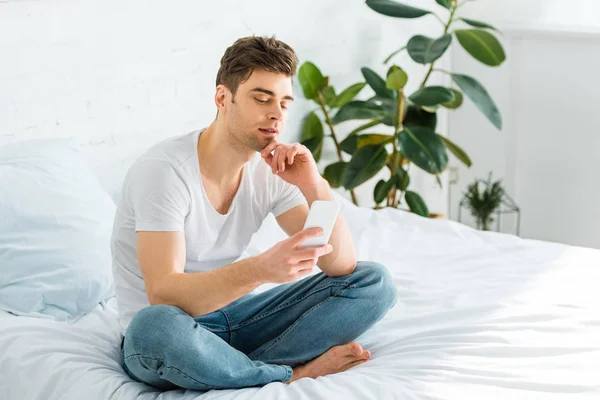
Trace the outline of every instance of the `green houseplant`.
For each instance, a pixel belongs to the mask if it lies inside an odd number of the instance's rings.
[[[416,90],[411,93],[405,91],[409,76],[398,64],[388,67],[384,78],[372,69],[365,67],[361,68],[364,81],[349,86],[338,94],[316,65],[307,61],[299,69],[298,78],[305,97],[318,105],[318,109],[308,114],[303,123],[301,140],[319,161],[325,137],[332,137],[339,160],[326,166],[323,175],[333,187],[348,189],[355,205],[357,200],[353,190],[373,177],[384,168],[389,169],[389,178],[379,180],[375,186],[373,196],[377,208],[385,200],[386,206],[398,207],[403,197],[411,211],[423,216],[429,216],[429,210],[422,197],[414,191],[409,190],[410,180],[409,173],[412,164],[435,176],[441,187],[440,175],[448,165],[448,150],[467,166],[471,166],[471,159],[459,146],[436,132],[437,112],[440,107],[451,110],[459,108],[463,101],[463,95],[470,99],[498,130],[502,127],[501,115],[496,105],[483,86],[475,78],[434,68],[434,63],[448,50],[454,37],[466,51],[476,59],[489,66],[499,66],[505,59],[504,50],[492,32],[496,29],[484,22],[457,17],[456,11],[464,4],[453,0],[434,0],[447,13],[446,22],[432,12],[388,0],[367,0],[366,5],[374,11],[389,17],[402,18],[417,18],[433,14],[443,25],[443,33],[438,39],[416,34],[403,46],[386,58],[384,65],[402,51],[407,51],[411,60],[424,66],[424,77]],[[426,86],[433,72],[444,73],[450,75],[456,87]],[[338,125],[350,120],[362,120],[363,123],[340,140]],[[373,93],[366,101],[354,99],[367,84]],[[465,24],[473,28],[450,30],[457,23]],[[385,133],[379,132],[380,126],[393,132]],[[322,122],[327,126],[327,135]]]
[[[490,173],[487,181],[480,179],[476,180],[468,186],[464,194],[464,204],[476,221],[477,229],[488,231],[490,224],[494,222],[492,214],[501,204],[504,193],[500,180],[492,182]],[[483,186],[483,190],[479,187]]]

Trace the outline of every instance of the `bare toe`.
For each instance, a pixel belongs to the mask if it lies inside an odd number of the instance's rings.
[[[340,372],[345,371],[354,367],[360,364],[362,364],[368,361],[367,359],[359,359],[348,363],[342,368]]]
[[[363,351],[362,347],[359,343],[353,342],[351,342],[347,344],[348,349],[350,354],[347,355],[354,356],[358,356],[362,355]]]

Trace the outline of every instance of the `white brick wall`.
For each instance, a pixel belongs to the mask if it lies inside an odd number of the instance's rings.
[[[275,35],[294,47],[302,61],[315,61],[338,90],[362,79],[359,67],[368,66],[382,73],[388,68],[381,61],[416,33],[437,36],[442,32],[439,23],[430,17],[413,20],[399,20],[378,15],[359,0],[223,0],[216,2],[197,1],[137,0],[122,1],[110,0],[0,0],[0,143],[37,137],[75,136],[85,147],[105,188],[111,192],[115,190],[128,166],[144,149],[162,138],[187,132],[210,123],[215,115],[213,100],[215,78],[223,51],[239,37],[250,35]],[[413,187],[424,193],[433,211],[445,212],[446,202],[445,192],[435,187],[433,178],[414,176]],[[299,122],[313,105],[302,99],[294,104],[283,139],[290,141],[299,139]],[[410,73],[409,89],[423,78],[424,70],[400,56],[397,60]],[[372,184],[357,190],[362,205],[372,206]],[[445,135],[445,118],[441,119],[439,131]],[[324,154],[328,159],[335,156],[330,146]],[[296,81],[294,89],[297,97],[303,97]],[[338,129],[341,135],[351,130],[349,126]],[[440,66],[449,65],[446,59]]]

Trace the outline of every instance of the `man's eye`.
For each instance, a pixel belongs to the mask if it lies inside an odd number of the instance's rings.
[[[268,102],[268,100],[255,99],[258,101],[258,102],[263,104]]]

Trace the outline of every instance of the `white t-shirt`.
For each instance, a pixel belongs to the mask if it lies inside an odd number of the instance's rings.
[[[185,272],[196,272],[212,270],[232,263],[241,256],[251,239],[269,213],[277,216],[306,201],[300,190],[272,173],[270,168],[261,158],[259,153],[244,165],[241,182],[226,216],[217,212],[207,198],[202,184],[197,148],[198,139],[204,129],[166,139],[154,145],[135,161],[126,175],[115,217],[111,240],[112,266],[121,327],[124,334],[135,313],[149,304],[143,279],[137,258],[136,231],[184,231],[186,246]]]

